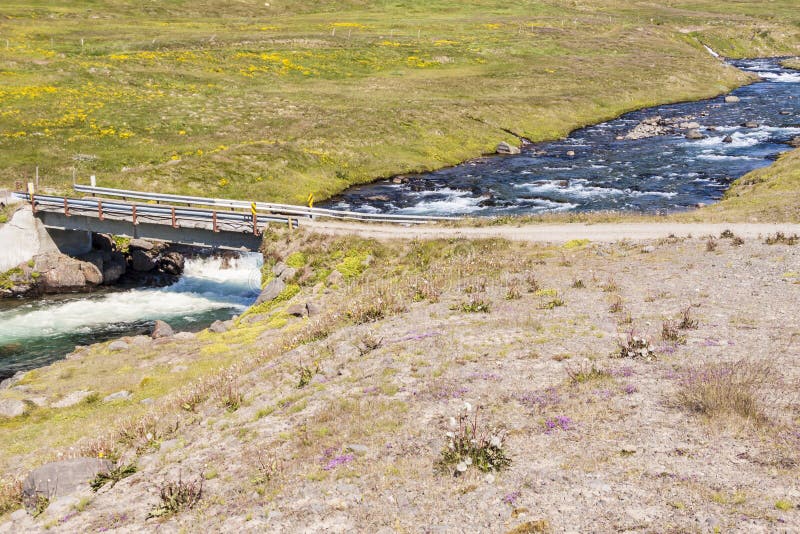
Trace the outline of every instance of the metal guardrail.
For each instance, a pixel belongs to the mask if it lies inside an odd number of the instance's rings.
[[[175,228],[180,228],[180,224],[188,222],[209,224],[214,232],[223,230],[228,231],[251,232],[256,235],[260,235],[260,228],[269,223],[274,222],[298,226],[297,217],[281,216],[180,207],[164,205],[138,204],[100,198],[94,199],[79,199],[42,195],[34,195],[32,199],[29,194],[14,192],[14,197],[31,203],[34,213],[38,210],[62,212],[66,216],[87,214],[95,216],[100,220],[106,218],[130,218],[132,223],[136,225],[141,222],[149,222],[161,224],[169,224]]]
[[[74,188],[77,192],[94,195],[118,197],[124,199],[134,199],[159,202],[206,206],[234,209],[245,209],[250,210],[253,203],[258,211],[280,216],[305,217],[309,218],[322,217],[344,220],[355,220],[365,222],[379,222],[399,224],[415,224],[458,219],[451,217],[442,217],[392,214],[376,214],[318,208],[271,203],[257,202],[252,203],[247,201],[163,194],[80,185],[76,184]]]

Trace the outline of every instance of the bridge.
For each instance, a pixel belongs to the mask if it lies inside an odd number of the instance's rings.
[[[85,196],[78,198],[22,193],[13,193],[15,197],[28,202],[36,216],[47,229],[66,234],[70,232],[92,232],[213,248],[259,250],[262,231],[268,224],[279,224],[294,228],[318,219],[415,225],[452,219],[445,217],[366,213],[270,203],[163,194],[80,185],[74,185],[75,191]]]

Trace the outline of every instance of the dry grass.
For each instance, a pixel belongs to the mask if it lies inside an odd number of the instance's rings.
[[[769,413],[770,407],[766,397],[766,390],[776,378],[776,374],[769,362],[748,360],[743,360],[731,363],[710,364],[700,367],[687,370],[682,380],[675,401],[686,410],[703,416],[713,421],[724,421],[729,418],[735,417],[759,426],[767,424],[770,420]]]

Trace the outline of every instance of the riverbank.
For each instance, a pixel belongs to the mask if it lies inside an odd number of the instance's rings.
[[[755,7],[716,2],[665,7],[642,3],[632,12],[627,2],[547,3],[533,7],[503,3],[467,4],[456,12],[438,4],[370,8],[344,3],[331,13],[327,4],[299,9],[273,6],[250,9],[226,7],[221,18],[206,20],[179,6],[141,13],[136,7],[116,10],[112,18],[101,6],[91,13],[72,7],[36,17],[37,32],[29,32],[25,4],[17,4],[9,29],[11,46],[0,53],[15,81],[3,89],[13,112],[1,118],[4,182],[33,171],[20,162],[40,160],[43,188],[69,188],[75,166],[80,177],[95,173],[103,185],[183,193],[304,203],[310,192],[319,199],[377,177],[442,168],[493,151],[498,142],[518,143],[517,135],[536,140],[557,138],[576,128],[658,103],[698,99],[723,93],[747,81],[746,77],[709,56],[701,43],[733,57],[797,54],[796,11],[790,0],[771,3],[769,15]],[[103,34],[77,21],[104,17]],[[164,42],[160,24],[177,29],[172,40]]]
[[[791,386],[800,375],[791,348],[800,323],[782,311],[796,302],[799,245],[787,241],[715,236],[606,244],[575,242],[562,246],[519,244],[498,240],[369,241],[352,237],[332,239],[301,231],[270,234],[269,265],[291,264],[299,277],[280,299],[241,318],[233,329],[222,333],[204,332],[188,340],[151,340],[114,353],[106,343],[89,347],[67,360],[24,377],[21,390],[0,393],[1,398],[44,395],[54,402],[77,391],[93,391],[92,400],[64,408],[31,406],[26,417],[0,422],[0,464],[9,475],[65,454],[109,457],[136,470],[113,486],[71,494],[36,519],[16,512],[9,532],[48,526],[53,532],[107,528],[204,528],[217,531],[308,529],[377,530],[391,520],[408,529],[430,524],[502,532],[530,523],[553,529],[663,528],[736,531],[773,530],[798,521],[796,410]],[[511,466],[488,474],[467,466],[462,476],[456,464],[435,468],[444,454],[450,417],[457,417],[465,402],[478,409],[481,428],[496,429]],[[146,519],[159,505],[159,490],[180,477],[184,482],[204,481],[200,502],[159,518]],[[644,357],[619,357],[618,333],[633,331],[647,341]],[[311,319],[291,315],[311,301],[320,306]],[[713,402],[694,404],[704,385],[715,388]],[[106,403],[101,400],[119,391],[131,394]],[[740,410],[740,395],[747,395],[747,410]]]

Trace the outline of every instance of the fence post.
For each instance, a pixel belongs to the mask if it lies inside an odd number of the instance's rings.
[[[217,223],[217,216],[216,211],[212,211],[212,218],[213,232],[218,232]]]
[[[133,224],[135,227],[138,223],[137,218],[137,209],[135,204],[133,204],[132,207],[132,216]]]
[[[102,206],[102,200],[98,198],[97,200],[98,208],[98,219],[102,221],[104,220],[104,218]]]
[[[64,197],[63,202],[64,209],[64,213],[66,217],[70,217],[70,215],[68,205],[68,201],[66,197]]]

